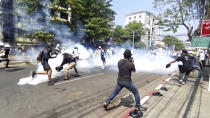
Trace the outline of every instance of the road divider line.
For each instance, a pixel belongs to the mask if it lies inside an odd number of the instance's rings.
[[[71,80],[67,80],[63,82],[55,83],[55,85],[58,85],[71,82],[81,80],[87,78],[93,77],[97,76],[104,75],[103,73],[99,73],[99,74],[92,75],[83,77],[76,79]]]

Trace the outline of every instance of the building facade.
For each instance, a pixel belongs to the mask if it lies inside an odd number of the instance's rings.
[[[35,43],[34,40],[28,37],[26,37],[27,34],[31,34],[36,32],[39,31],[45,31],[56,32],[54,27],[50,27],[54,25],[65,24],[70,24],[71,22],[71,8],[70,8],[63,6],[51,6],[51,4],[47,5],[41,10],[34,14],[36,15],[32,16],[26,13],[26,10],[20,5],[16,3],[15,10],[17,14],[16,13],[15,20],[16,23],[15,28],[15,36],[17,43],[19,43],[21,45],[30,45]],[[41,15],[46,16],[42,19],[41,20]],[[55,12],[53,13],[52,14],[52,9]]]
[[[2,27],[3,41],[6,42],[11,43],[9,44],[14,44],[15,42],[15,34],[14,36],[15,30],[14,14],[14,1],[12,0],[1,0],[2,14]]]
[[[143,25],[143,27],[145,31],[145,35],[141,36],[141,41],[147,45],[149,47],[155,45],[155,40],[160,38],[159,37],[160,29],[159,29],[157,24],[158,20],[156,16],[153,14],[149,12],[145,11],[140,11],[132,13],[131,13],[127,15],[126,14],[125,21],[125,25],[127,25],[132,22],[136,22],[144,24]]]

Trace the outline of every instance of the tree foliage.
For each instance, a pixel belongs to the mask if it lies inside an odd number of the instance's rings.
[[[159,23],[158,23],[164,31],[172,31],[175,33],[179,27],[181,25],[185,27],[187,31],[187,35],[190,41],[191,41],[193,35],[195,35],[196,29],[194,26],[196,25],[194,24],[198,24],[198,26],[200,26],[199,23],[201,23],[201,20],[205,18],[206,18],[206,9],[208,8],[204,7],[208,4],[209,6],[209,2],[205,2],[205,0],[154,0],[154,6],[155,8],[160,10],[159,19]]]
[[[111,28],[112,26],[110,22],[114,20],[114,16],[115,12],[110,8],[112,6],[111,3],[112,0],[61,0],[17,0],[18,5],[25,8],[27,11],[27,13],[33,15],[33,13],[42,13],[39,15],[44,15],[43,9],[46,7],[50,8],[52,17],[56,16],[56,12],[61,9],[58,8],[60,7],[67,8],[65,9],[71,8],[71,24],[69,25],[71,29],[77,37],[82,37],[79,35],[81,35],[80,31],[83,31],[85,35],[84,37],[86,41],[93,41],[99,39],[106,39],[110,37],[111,35]],[[50,2],[50,6],[44,6],[46,2]]]
[[[35,39],[41,42],[49,43],[52,41],[50,40],[54,38],[54,34],[48,33],[41,31],[37,31],[37,32],[30,34],[26,34],[26,37],[30,38]]]
[[[180,50],[184,48],[184,44],[178,39],[175,37],[168,35],[169,36],[165,36],[163,39],[163,42],[168,45],[168,47],[176,45],[175,46],[175,50]]]
[[[134,22],[129,23],[125,28],[126,31],[130,33],[130,36],[134,35],[133,34],[134,32],[135,40],[135,41],[139,41],[141,37],[141,35],[145,34],[145,33],[142,23],[138,23],[134,21]],[[130,39],[132,39],[131,36]]]

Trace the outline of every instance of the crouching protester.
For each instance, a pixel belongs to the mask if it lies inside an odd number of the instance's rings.
[[[181,55],[182,56],[180,56],[175,60],[171,62],[166,65],[166,68],[170,67],[171,64],[176,62],[179,61],[177,62],[181,61],[182,63],[182,65],[178,65],[179,71],[179,79],[178,83],[180,84],[184,84],[182,85],[186,84],[186,82],[189,76],[190,72],[192,72],[193,68],[192,60],[195,59],[193,56],[188,55],[188,53],[186,49],[183,49]],[[184,75],[184,79],[183,77]]]
[[[119,93],[124,87],[130,91],[131,92],[132,92],[135,98],[136,105],[135,106],[136,110],[134,111],[138,111],[139,114],[139,111],[142,115],[142,112],[140,111],[144,111],[148,109],[146,107],[142,107],[140,103],[140,96],[138,90],[132,82],[131,77],[131,73],[136,71],[134,63],[131,52],[129,49],[126,49],[124,53],[124,59],[121,59],[118,63],[118,70],[119,68],[117,84],[115,89],[111,94],[109,98],[104,102],[104,109],[107,110],[108,110],[108,106],[110,103]]]
[[[52,58],[56,58],[57,56],[57,55],[53,57],[54,53],[54,52],[51,47],[52,46],[47,46],[47,48],[43,49],[39,54],[37,58],[38,61],[41,61],[42,67],[43,65],[44,72],[40,72],[32,71],[32,77],[33,77],[37,74],[43,74],[48,75],[48,85],[54,85],[54,82],[51,80],[52,70],[48,62],[49,59]]]
[[[76,57],[72,57],[74,56],[68,53],[64,53],[63,56],[63,60],[60,66],[56,67],[57,72],[58,71],[61,71],[63,69],[63,65],[68,64],[68,66],[65,70],[65,79],[63,80],[68,80],[69,78],[69,69],[72,69],[73,68],[76,74],[76,76],[79,76],[78,73],[76,66]]]

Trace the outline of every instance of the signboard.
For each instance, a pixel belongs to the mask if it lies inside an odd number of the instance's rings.
[[[201,36],[210,36],[210,19],[206,20],[204,20],[203,19],[201,28],[202,32],[201,30]]]
[[[193,37],[191,43],[191,47],[198,48],[210,48],[210,37]]]

